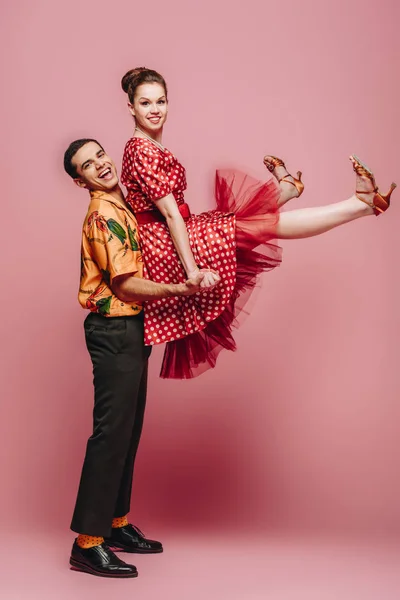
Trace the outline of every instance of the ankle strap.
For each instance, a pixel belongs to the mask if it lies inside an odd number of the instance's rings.
[[[288,174],[286,175],[280,179],[278,179],[278,183],[284,181],[291,184],[296,187],[297,187],[294,181],[289,180],[286,178],[291,176],[292,175]]]
[[[366,194],[377,193],[378,191],[378,187],[376,187],[372,190],[366,191],[360,191],[356,190],[355,194]]]

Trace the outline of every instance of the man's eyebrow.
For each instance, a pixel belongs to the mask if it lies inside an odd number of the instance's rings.
[[[93,159],[88,159],[83,163],[81,164],[81,168],[82,170],[85,166],[86,165],[90,163],[90,161],[91,163]]]

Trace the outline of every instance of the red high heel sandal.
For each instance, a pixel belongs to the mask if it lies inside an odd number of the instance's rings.
[[[297,173],[297,179],[290,175],[289,173],[281,178],[282,179],[277,178],[278,183],[283,182],[289,183],[295,187],[298,193],[297,198],[300,197],[304,190],[304,185],[301,179],[302,174],[299,170]],[[268,170],[273,173],[276,167],[283,167],[286,169],[285,163],[279,158],[271,155],[264,156],[264,163]],[[292,177],[293,181],[287,178]]]
[[[356,190],[356,195],[358,199],[373,208],[375,215],[378,216],[384,212],[389,208],[391,195],[393,191],[397,186],[397,184],[393,182],[390,187],[389,192],[385,195],[381,194],[376,184],[374,176],[372,172],[359,158],[351,154],[350,159],[353,165],[353,168],[357,175],[364,177],[370,180],[373,187],[373,189],[369,191],[362,191]],[[374,193],[373,199],[371,202],[366,199],[359,196],[359,194],[370,194]]]

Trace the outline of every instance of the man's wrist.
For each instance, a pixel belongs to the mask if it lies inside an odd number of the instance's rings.
[[[185,284],[168,284],[168,296],[170,297],[183,295],[186,288]]]

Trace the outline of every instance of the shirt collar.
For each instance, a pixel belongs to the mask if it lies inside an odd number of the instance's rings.
[[[101,190],[90,190],[89,193],[90,193],[91,201],[96,199],[100,199],[111,203],[125,210],[127,210],[127,206],[124,202],[117,199],[106,192]]]

